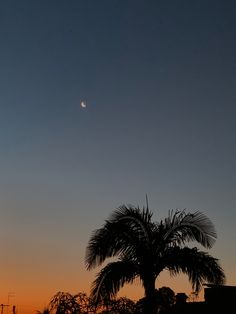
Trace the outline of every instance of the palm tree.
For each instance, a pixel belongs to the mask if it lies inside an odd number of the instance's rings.
[[[107,263],[97,275],[92,285],[91,291],[91,295],[97,302],[113,298],[124,284],[133,282],[136,278],[140,279],[144,289],[146,301],[146,307],[143,313],[152,314],[157,313],[155,281],[163,270],[168,270],[171,275],[176,275],[182,272],[187,275],[195,291],[199,291],[203,283],[206,282],[217,284],[222,284],[225,279],[225,275],[217,260],[205,252],[203,252],[196,248],[191,248],[184,246],[188,242],[193,241],[197,242],[207,249],[211,248],[215,241],[216,237],[215,229],[211,221],[201,212],[188,213],[184,210],[170,211],[167,218],[158,222],[152,222],[152,214],[148,207],[141,209],[131,206],[127,206],[123,205],[113,212],[110,217],[101,228],[94,231],[87,246],[85,262],[87,269],[90,270],[98,266],[102,265],[107,258],[117,257],[118,259]]]

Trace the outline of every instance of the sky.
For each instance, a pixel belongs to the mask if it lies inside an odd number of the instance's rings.
[[[209,253],[218,258],[226,274],[228,285],[236,285],[235,223],[236,219],[236,109],[235,105],[236,97],[236,5],[234,0],[161,1],[155,0],[69,0],[11,0],[0,2],[0,228],[0,303],[17,304],[18,314],[29,314],[42,309],[57,291],[67,291],[73,293],[84,291],[88,293],[97,270],[89,272],[84,268],[85,250],[93,230],[99,228],[114,210],[122,204],[131,204],[142,207],[147,193],[154,222],[166,218],[169,210],[178,208],[204,212],[214,223],[218,236],[216,243]],[[170,278],[165,273],[157,283],[157,287],[169,286],[176,292],[191,293],[191,288],[186,277]],[[122,289],[121,294],[137,300],[144,295],[142,289],[137,282],[134,286]],[[81,108],[80,102],[86,100],[87,108]]]

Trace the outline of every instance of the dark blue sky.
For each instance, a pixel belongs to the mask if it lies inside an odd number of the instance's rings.
[[[151,207],[155,213],[157,219],[164,217],[171,208],[189,208],[204,211],[215,223],[220,237],[214,252],[222,261],[234,285],[236,278],[231,276],[236,257],[233,252],[228,252],[227,247],[233,245],[235,215],[236,159],[235,87],[236,77],[236,5],[234,0],[162,1],[117,0],[85,1],[42,0],[38,1],[17,0],[0,2],[0,196],[1,220],[4,225],[3,236],[11,235],[12,247],[22,245],[30,255],[35,250],[48,252],[47,237],[55,237],[55,241],[66,243],[75,237],[81,240],[78,250],[79,258],[83,260],[85,247],[92,230],[100,225],[113,209],[123,203],[143,204],[148,192]],[[16,253],[6,248],[3,255],[10,259],[14,258]],[[80,101],[85,99],[89,105],[85,111],[80,108]],[[13,279],[9,286],[18,286]],[[45,238],[45,244],[35,240]],[[33,232],[35,244],[29,237]],[[23,262],[19,261],[19,272]],[[64,233],[59,232],[63,226]]]

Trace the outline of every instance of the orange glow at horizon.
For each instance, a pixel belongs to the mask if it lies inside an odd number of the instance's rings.
[[[19,314],[33,314],[37,310],[41,310],[48,306],[50,300],[57,291],[69,292],[73,294],[80,292],[85,292],[89,294],[91,284],[95,276],[95,272],[88,272],[77,273],[74,277],[60,278],[61,279],[55,278],[36,278],[36,276],[31,280],[27,278],[19,284],[15,286],[14,293],[16,294],[10,300],[10,305],[16,305]],[[165,286],[170,287],[176,293],[183,292],[190,296],[192,290],[186,276],[181,275],[176,277],[171,278],[165,271],[156,282],[156,287],[159,288]],[[144,296],[144,292],[142,287],[138,280],[131,285],[125,285],[118,294],[118,297],[123,296],[136,301]],[[0,302],[6,304],[9,291],[2,285],[0,292],[1,298]],[[198,299],[199,301],[204,299],[203,289],[200,294]]]

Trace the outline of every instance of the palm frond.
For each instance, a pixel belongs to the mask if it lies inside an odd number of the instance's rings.
[[[138,206],[137,208],[131,205],[128,206],[122,205],[111,215],[110,220],[111,223],[119,223],[126,224],[135,234],[140,236],[140,237],[145,239],[148,243],[149,237],[149,224],[151,223],[152,213],[150,212],[148,208],[144,208],[141,210]]]
[[[121,261],[112,262],[106,265],[98,274],[95,280],[92,285],[91,294],[91,298],[97,302],[112,299],[123,285],[126,283],[132,283],[138,274],[137,269],[137,265],[130,261],[126,260],[119,260]]]
[[[102,264],[106,258],[122,255],[132,256],[136,256],[138,251],[142,251],[143,252],[150,242],[150,230],[152,213],[147,210],[142,211],[138,208],[122,206],[116,210],[100,229],[95,230],[90,239],[86,252],[85,263],[88,270]]]
[[[173,248],[170,248],[163,257],[163,265],[165,265],[165,268],[169,270],[171,275],[176,275],[182,272],[188,276],[194,290],[199,291],[203,283],[207,282],[213,284],[223,284],[225,280],[225,276],[223,270],[220,265],[218,259],[212,257],[212,256],[205,252],[200,251],[196,248],[182,248],[177,247]]]
[[[190,241],[196,241],[202,245],[207,248],[211,248],[216,240],[217,235],[213,224],[208,217],[204,214],[198,211],[191,213],[186,213],[185,210],[180,211],[176,210],[170,212],[168,217],[162,223],[164,227],[164,232],[163,237],[165,241],[170,243],[180,245]]]

